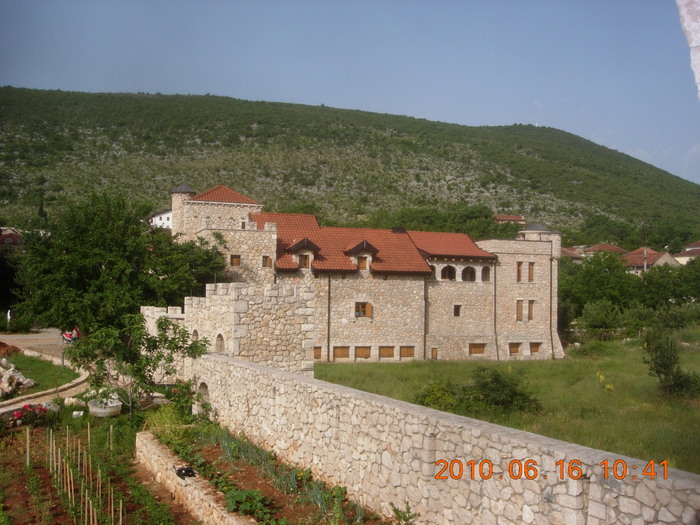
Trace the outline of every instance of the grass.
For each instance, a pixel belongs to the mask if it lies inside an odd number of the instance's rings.
[[[462,383],[467,381],[477,366],[503,366],[524,377],[526,388],[539,399],[543,408],[538,414],[520,413],[495,419],[491,422],[607,451],[648,460],[668,460],[670,466],[700,474],[700,399],[667,398],[660,392],[656,378],[649,376],[640,342],[621,343],[613,342],[597,346],[597,351],[587,353],[586,348],[570,352],[570,358],[562,360],[499,363],[495,362],[453,362],[437,361],[402,363],[322,364],[315,365],[315,378],[410,402],[421,387],[433,381]],[[681,362],[683,369],[700,371],[700,328],[682,333]]]
[[[35,380],[36,384],[31,388],[17,392],[14,396],[10,396],[8,399],[46,390],[50,390],[56,388],[76,379],[79,375],[70,368],[58,366],[47,360],[25,355],[20,353],[16,353],[6,358],[27,378]]]

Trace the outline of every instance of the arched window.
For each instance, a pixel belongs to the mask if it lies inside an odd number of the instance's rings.
[[[476,272],[474,268],[470,266],[468,266],[463,269],[462,274],[462,281],[471,282],[477,281],[476,280]]]
[[[199,339],[199,335],[197,329],[193,330],[191,339],[193,340],[191,341],[198,341]]]
[[[217,353],[224,353],[225,349],[225,345],[223,336],[219,333],[216,338],[215,345],[215,349]]]
[[[444,280],[448,280],[452,281],[456,280],[456,271],[454,267],[450,265],[443,267],[442,271],[441,272],[441,279]]]
[[[490,268],[488,267],[484,267],[483,269],[482,267],[481,278],[482,282],[489,282],[490,280]]]

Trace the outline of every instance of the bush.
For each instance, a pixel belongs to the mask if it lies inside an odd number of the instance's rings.
[[[651,330],[645,338],[644,350],[648,357],[644,357],[644,362],[649,365],[649,374],[658,378],[661,389],[666,395],[685,396],[697,396],[700,392],[700,375],[695,372],[686,372],[680,367],[677,343],[668,333],[662,330]]]
[[[612,339],[616,330],[620,328],[622,319],[620,311],[618,307],[610,301],[606,299],[600,300],[588,303],[584,306],[581,321],[589,336],[599,339],[606,340]]]
[[[594,341],[590,343],[582,345],[570,352],[571,357],[578,358],[578,357],[597,358],[612,355],[614,347],[614,343],[599,341]]]
[[[436,409],[476,418],[487,418],[517,412],[538,412],[541,407],[539,401],[525,390],[520,377],[508,371],[495,367],[488,368],[482,366],[473,371],[471,382],[458,385],[450,383],[433,382],[421,388],[414,398],[414,403]]]

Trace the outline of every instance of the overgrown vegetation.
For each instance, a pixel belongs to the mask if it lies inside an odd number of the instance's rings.
[[[472,380],[467,383],[456,384],[449,382],[433,382],[421,388],[413,398],[413,402],[429,407],[479,419],[487,419],[517,412],[538,412],[541,408],[541,404],[533,395],[528,392],[522,383],[522,378],[509,370],[497,368],[477,367],[472,372]]]
[[[23,353],[16,353],[6,357],[9,362],[15,365],[18,370],[26,377],[35,381],[35,385],[28,389],[20,391],[13,397],[30,394],[41,391],[54,389],[72,381],[78,377],[78,374],[70,368],[57,365],[48,360],[22,354]]]
[[[658,250],[670,244],[675,248],[700,238],[700,217],[687,211],[700,208],[700,187],[642,162],[563,131],[533,126],[468,127],[407,117],[289,104],[247,101],[213,96],[167,96],[143,94],[96,94],[32,90],[0,87],[0,191],[5,219],[14,226],[27,226],[35,217],[55,215],[68,196],[88,194],[103,187],[152,200],[155,209],[169,207],[169,190],[186,181],[200,192],[217,184],[226,184],[277,211],[303,211],[320,214],[322,221],[339,225],[370,223],[378,227],[396,227],[395,220],[422,216],[424,210],[448,210],[457,204],[484,207],[497,213],[514,213],[565,231],[566,244],[591,244],[605,239],[631,249],[647,241]],[[471,234],[480,239],[479,225],[469,224]],[[387,209],[387,222],[372,213]],[[457,224],[459,232],[468,226]]]
[[[681,367],[677,341],[668,331],[657,328],[648,332],[645,337],[644,344],[645,355],[644,362],[649,365],[649,373],[658,379],[661,390],[667,395],[686,396],[695,396],[700,395],[700,373],[693,371],[686,371]]]

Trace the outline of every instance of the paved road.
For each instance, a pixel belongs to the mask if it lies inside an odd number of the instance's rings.
[[[59,329],[43,329],[37,333],[27,334],[10,334],[0,333],[0,341],[15,346],[25,351],[38,353],[49,358],[57,364],[61,363],[62,354],[66,347],[61,341]],[[50,401],[58,397],[63,398],[74,396],[87,388],[86,375],[82,374],[80,381],[71,388],[57,392],[54,388],[44,394],[38,393],[33,397],[25,396],[0,403],[0,413],[15,410],[28,403],[36,404]]]

